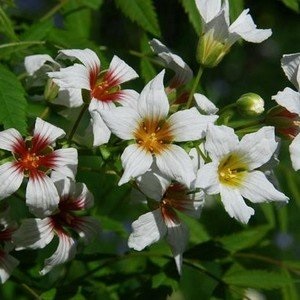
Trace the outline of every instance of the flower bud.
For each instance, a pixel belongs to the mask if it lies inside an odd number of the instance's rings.
[[[264,101],[258,94],[252,93],[245,93],[247,94],[243,94],[236,102],[236,105],[238,112],[242,115],[246,117],[255,117],[261,115],[264,111]]]
[[[288,139],[292,139],[296,137],[300,131],[300,118],[297,114],[289,112],[286,108],[279,106],[275,106],[267,112],[267,117],[266,115],[265,123],[268,125],[274,126],[277,134],[279,134],[283,137]]]
[[[44,94],[44,98],[49,101],[54,100],[57,96],[59,89],[58,85],[54,83],[55,82],[51,79],[48,79],[48,80],[45,87]]]
[[[203,67],[212,68],[216,67],[227,53],[229,51],[229,47],[223,43],[215,39],[214,40],[213,33],[209,32],[202,35],[199,40],[197,50],[197,60]]]

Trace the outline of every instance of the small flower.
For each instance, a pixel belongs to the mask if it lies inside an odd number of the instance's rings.
[[[172,183],[156,170],[152,170],[137,178],[136,182],[140,190],[148,197],[154,200],[151,204],[153,211],[147,213],[140,216],[137,220],[132,223],[132,227],[133,231],[129,237],[128,244],[129,247],[139,251],[165,237],[171,248],[179,274],[181,274],[182,262],[182,255],[186,247],[188,240],[188,231],[187,227],[179,218],[176,211],[179,211],[196,218],[200,217],[200,213],[204,200],[204,192],[191,193],[184,185],[177,183]]]
[[[238,220],[243,223],[248,223],[250,217],[254,214],[254,210],[245,204],[243,197],[254,203],[258,203],[270,201],[286,201],[290,200],[282,193],[276,190],[266,177],[263,172],[257,169],[268,162],[271,158],[277,147],[273,127],[264,127],[255,133],[245,135],[240,141],[231,128],[224,126],[209,126],[206,138],[205,148],[209,154],[212,162],[206,164],[199,169],[195,186],[202,188],[208,194],[212,195],[220,193],[224,207],[230,216]]]
[[[40,271],[41,275],[48,273],[54,267],[70,260],[75,256],[77,239],[73,237],[73,230],[82,238],[85,243],[89,243],[98,233],[100,229],[98,222],[93,218],[89,216],[80,216],[76,214],[93,206],[93,196],[88,190],[84,183],[76,183],[67,178],[63,178],[59,175],[55,180],[55,184],[60,198],[58,208],[51,216],[41,219],[27,219],[23,221],[19,229],[14,233],[13,238],[16,245],[16,250],[43,248],[51,242],[55,235],[58,237],[59,241],[58,247],[52,256],[45,260],[44,268]]]
[[[264,111],[264,101],[258,94],[252,93],[248,93],[241,95],[239,99],[236,102],[236,106],[238,111],[242,116],[247,117],[255,117],[261,115]]]
[[[26,203],[29,207],[31,212],[38,216],[48,215],[57,208],[59,198],[53,182],[48,175],[54,170],[68,177],[74,178],[77,166],[77,150],[74,148],[68,148],[53,150],[52,146],[56,139],[63,137],[65,133],[63,130],[37,117],[35,125],[33,136],[25,139],[23,139],[20,133],[15,129],[8,129],[0,132],[0,149],[11,151],[15,161],[3,163],[0,167],[0,199],[4,199],[17,191],[25,177],[29,178],[26,193]]]
[[[71,89],[75,88],[88,91],[88,98],[84,100],[89,102],[89,110],[92,120],[94,139],[93,145],[97,146],[108,142],[111,133],[103,121],[100,115],[100,111],[105,110],[110,110],[115,108],[115,101],[125,106],[135,106],[138,93],[133,90],[126,89],[120,90],[120,84],[138,77],[137,73],[121,59],[116,56],[113,57],[108,70],[101,70],[100,61],[95,52],[89,49],[80,50],[78,49],[72,49],[70,50],[61,50],[58,59],[63,58],[76,59],[83,63],[81,64],[76,63],[68,68],[62,68],[56,72],[49,72],[48,75],[60,88]]]
[[[248,13],[250,9],[245,9],[235,21],[230,26],[229,15],[229,9],[228,0],[224,1],[222,6],[222,0],[196,0],[196,5],[200,14],[203,26],[203,33],[199,41],[197,55],[199,62],[206,67],[214,67],[219,64],[230,48],[237,40],[241,38],[249,42],[260,43],[268,38],[273,32],[269,29],[257,29],[252,18]]]
[[[103,111],[102,116],[107,125],[113,133],[122,139],[127,140],[133,140],[136,142],[128,146],[124,151],[121,157],[124,173],[118,184],[120,185],[126,183],[133,177],[134,178],[145,173],[150,167],[154,160],[160,171],[165,176],[173,179],[184,184],[189,187],[191,182],[195,177],[191,160],[187,153],[179,146],[174,144],[174,142],[183,142],[197,140],[204,137],[208,123],[214,122],[217,116],[206,116],[202,115],[194,108],[176,112],[168,118],[169,102],[164,90],[163,82],[164,70],[151,81],[146,86],[141,93],[138,101],[136,109],[125,107],[119,107],[111,111]]]
[[[171,80],[169,87],[171,89],[177,88],[182,85],[188,83],[193,77],[193,73],[189,66],[182,60],[182,58],[177,55],[172,53],[167,47],[158,40],[156,39],[152,39],[149,43],[152,49],[161,59],[164,63],[166,67],[174,71],[175,75]]]
[[[287,109],[286,115],[290,116],[289,117],[289,124],[294,124],[288,128],[293,129],[292,135],[294,135],[294,139],[290,145],[289,149],[292,163],[294,169],[299,171],[300,167],[300,136],[299,132],[300,124],[300,67],[300,53],[293,54],[284,55],[281,61],[281,65],[285,73],[289,80],[293,83],[297,90],[295,91],[288,87],[281,91],[276,95],[272,97],[277,103]]]

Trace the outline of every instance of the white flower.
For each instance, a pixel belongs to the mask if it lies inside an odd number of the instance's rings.
[[[53,255],[45,260],[44,268],[39,272],[43,275],[49,272],[55,266],[70,260],[75,256],[77,239],[72,236],[71,232],[74,231],[82,238],[85,243],[89,243],[92,239],[96,237],[100,230],[100,226],[94,218],[87,216],[77,216],[76,213],[91,207],[93,204],[93,196],[88,190],[84,183],[76,183],[67,178],[63,178],[60,176],[56,177],[55,185],[60,198],[58,208],[59,209],[50,216],[42,219],[25,219],[18,230],[13,235],[13,240],[16,245],[16,250],[29,249],[34,249],[43,248],[51,242],[55,235],[58,237],[59,241],[58,247]]]
[[[171,248],[179,274],[181,274],[182,262],[182,255],[186,247],[188,240],[188,230],[186,225],[182,223],[177,214],[176,210],[180,211],[192,217],[199,218],[204,199],[204,192],[191,193],[185,186],[178,183],[171,184],[171,181],[165,178],[156,170],[152,170],[137,178],[136,182],[140,190],[148,197],[156,201],[152,203],[154,210],[140,216],[137,220],[132,223],[132,227],[133,231],[129,237],[128,246],[139,251],[165,237]]]
[[[198,46],[197,55],[200,63],[208,67],[215,67],[222,59],[236,41],[241,38],[249,42],[259,43],[271,36],[272,32],[270,29],[257,29],[252,18],[248,13],[250,9],[245,9],[234,22],[230,26],[228,0],[224,1],[222,6],[222,0],[196,0],[196,5],[201,17],[203,28],[203,34],[200,38],[200,42]]]
[[[188,188],[195,176],[191,160],[187,153],[179,146],[174,144],[174,142],[183,142],[197,140],[204,137],[207,126],[207,124],[216,120],[216,116],[206,116],[202,115],[194,108],[176,112],[168,118],[167,117],[169,110],[169,102],[164,90],[163,80],[164,70],[151,81],[146,86],[141,93],[137,103],[137,108],[119,107],[111,111],[103,111],[102,116],[107,125],[113,133],[122,139],[127,140],[135,140],[135,143],[128,146],[124,151],[121,157],[124,172],[122,177],[119,182],[119,185],[127,182],[131,179],[143,174],[148,170],[154,161],[163,175],[185,184]]]
[[[167,68],[169,68],[175,72],[175,76],[171,79],[171,81],[169,85],[171,89],[179,87],[181,85],[188,83],[193,77],[193,73],[189,66],[182,60],[182,58],[177,55],[172,53],[165,45],[158,40],[156,39],[152,39],[149,43],[152,49],[161,59],[164,63]]]
[[[243,223],[248,223],[249,218],[254,214],[254,210],[245,204],[243,197],[254,203],[258,203],[270,201],[282,201],[287,202],[288,198],[282,193],[276,190],[266,177],[263,172],[256,169],[269,161],[276,149],[277,145],[275,139],[273,127],[264,127],[255,133],[245,135],[240,141],[231,128],[224,126],[209,126],[207,134],[205,147],[211,158],[212,162],[206,164],[199,169],[197,176],[196,186],[204,189],[206,193],[211,195],[220,193],[223,204],[229,215]]]
[[[199,93],[195,93],[194,96],[197,106],[200,110],[200,112],[209,115],[215,115],[218,111],[219,109],[215,106],[213,102],[212,102],[204,95]]]
[[[100,61],[96,54],[92,50],[88,49],[81,50],[77,49],[61,50],[58,58],[78,59],[82,64],[76,63],[68,68],[62,68],[56,72],[49,72],[48,75],[60,88],[69,89],[75,88],[89,91],[90,102],[89,105],[89,110],[92,120],[94,139],[93,145],[97,146],[108,142],[111,133],[103,121],[100,115],[100,111],[105,110],[110,110],[115,108],[115,101],[125,106],[135,106],[138,93],[133,90],[128,89],[120,90],[120,84],[138,77],[137,73],[121,59],[116,56],[113,57],[108,70],[101,70],[101,66]]]
[[[0,149],[11,151],[14,157],[14,161],[5,163],[0,166],[0,199],[4,199],[17,191],[21,184],[24,177],[28,177],[29,179],[26,191],[26,203],[29,207],[31,212],[38,216],[48,215],[57,208],[59,197],[53,182],[48,175],[50,171],[54,170],[68,177],[74,178],[77,167],[77,150],[74,148],[68,148],[53,150],[52,146],[56,139],[63,137],[65,133],[63,130],[37,117],[32,138],[23,139],[20,133],[15,129],[8,129],[0,132]]]
[[[296,133],[292,133],[295,137],[291,144],[289,148],[292,164],[295,170],[300,170],[300,133],[299,135],[300,128],[299,124],[300,120],[300,61],[300,53],[296,53],[294,54],[290,54],[284,55],[281,61],[281,65],[285,73],[289,80],[293,83],[297,90],[295,91],[288,87],[281,91],[276,95],[272,97],[278,104],[286,108],[291,114],[290,118],[292,119],[294,114],[299,117],[294,122],[296,127],[290,129],[298,129]]]

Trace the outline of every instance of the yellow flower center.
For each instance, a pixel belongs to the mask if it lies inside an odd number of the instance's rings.
[[[168,145],[173,141],[173,136],[170,131],[170,127],[167,122],[161,123],[157,120],[147,120],[147,119],[142,122],[138,128],[135,133],[135,138],[138,144],[145,149],[150,152],[154,154],[158,154],[168,147]]]
[[[226,185],[233,186],[237,186],[241,185],[246,174],[248,169],[247,165],[242,161],[238,154],[234,153],[231,153],[222,160],[221,161],[218,167],[218,173],[220,182]]]

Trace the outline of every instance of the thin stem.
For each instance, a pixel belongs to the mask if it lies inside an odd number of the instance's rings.
[[[154,58],[150,57],[147,55],[143,53],[133,50],[129,50],[129,54],[130,54],[137,57],[146,59],[153,63],[158,65],[160,66],[164,66],[163,63],[160,62]]]
[[[41,300],[41,297],[32,289],[27,285],[28,284],[23,283],[21,285],[23,289],[24,289],[34,297],[34,299],[39,300]]]
[[[49,114],[50,110],[49,106],[47,106],[40,115],[40,118],[43,119]]]
[[[61,0],[60,2],[44,15],[40,20],[40,21],[44,21],[50,18],[59,10],[70,0]]]
[[[229,109],[234,108],[236,107],[236,103],[232,103],[228,105],[219,110],[218,114],[221,116],[225,111]]]
[[[194,94],[196,90],[200,80],[203,72],[203,68],[200,66],[197,74],[195,79],[191,90],[189,96],[186,107],[189,108],[191,107],[192,102],[194,95]]]
[[[83,116],[88,107],[88,104],[84,104],[74,124],[68,138],[68,142],[72,142],[71,141],[76,131]]]
[[[45,44],[45,41],[21,41],[22,42],[5,43],[7,44],[0,45],[0,49],[6,48],[19,46],[26,45],[41,45]]]

